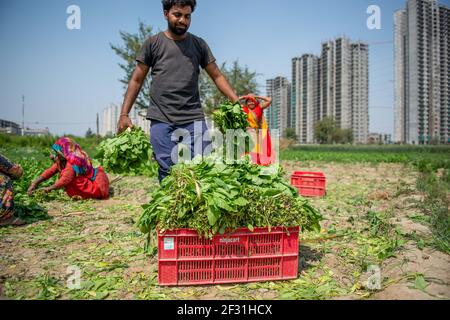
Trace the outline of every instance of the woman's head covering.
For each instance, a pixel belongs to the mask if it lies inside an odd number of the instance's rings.
[[[256,106],[258,103],[258,101],[254,98],[250,96],[247,96],[245,100],[246,105],[249,101],[250,101],[254,103]]]
[[[56,141],[52,148],[55,152],[64,158],[72,167],[77,175],[83,175],[90,176],[94,173],[94,169],[92,165],[92,161],[88,154],[82,150],[82,148],[75,142],[71,139],[67,137],[62,137]]]

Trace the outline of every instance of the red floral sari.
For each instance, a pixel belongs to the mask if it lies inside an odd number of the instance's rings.
[[[69,197],[80,197],[84,199],[109,199],[109,181],[107,176],[102,167],[96,168],[92,167],[92,161],[88,154],[74,141],[66,137],[62,137],[51,148],[66,160],[66,164],[64,168],[59,168],[56,163],[42,173],[41,176],[46,181],[59,172],[59,178],[55,183],[56,188],[64,188]]]

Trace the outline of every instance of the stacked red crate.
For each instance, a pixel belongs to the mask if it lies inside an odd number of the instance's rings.
[[[321,172],[303,172],[299,171],[293,173],[291,177],[291,185],[299,189],[299,194],[305,197],[323,197],[326,193],[326,179],[325,175]]]

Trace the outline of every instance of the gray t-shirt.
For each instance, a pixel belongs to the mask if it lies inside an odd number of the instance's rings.
[[[204,68],[209,64],[216,61],[207,43],[202,39],[189,33],[185,39],[179,41],[175,41],[167,37],[163,31],[146,40],[139,53],[136,60],[150,67],[152,80],[150,92],[151,100],[146,119],[159,121],[174,124],[184,124],[198,120],[204,119],[204,114],[201,106],[198,81],[200,72],[200,67]]]

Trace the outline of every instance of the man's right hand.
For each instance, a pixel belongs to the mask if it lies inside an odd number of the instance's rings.
[[[129,128],[132,128],[133,126],[131,119],[130,120],[129,116],[121,115],[118,124],[118,134],[122,133],[124,131]]]
[[[132,108],[144,83],[150,68],[144,64],[139,62],[136,67],[130,80],[121,110],[121,115],[117,126],[119,134],[129,128],[133,127],[131,120],[128,115]]]

